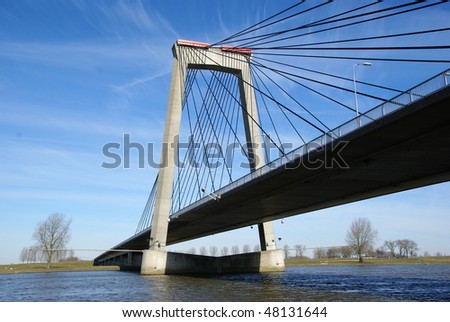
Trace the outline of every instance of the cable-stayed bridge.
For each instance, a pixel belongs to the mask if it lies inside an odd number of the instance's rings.
[[[370,33],[352,38],[342,31],[394,18],[411,16],[418,17],[435,7],[448,6],[445,2],[407,2],[388,5],[375,2],[358,2],[331,14],[324,9],[331,3],[309,4],[302,1],[215,44],[178,40],[173,47],[173,67],[159,171],[135,234],[94,260],[97,265],[116,264],[126,268],[139,268],[143,274],[266,271],[279,271],[284,269],[282,253],[276,246],[272,220],[355,201],[450,180],[450,130],[448,53],[450,46],[446,43],[450,28],[439,26],[427,29],[401,27],[386,34]],[[242,227],[256,224],[260,235],[261,252],[216,258],[166,252],[165,246]],[[404,89],[357,80],[358,72],[376,62],[417,66],[441,66],[441,72],[417,85]],[[317,64],[316,60],[349,61],[353,78],[332,73]],[[393,38],[399,45],[385,46]],[[419,34],[423,37],[419,46],[415,40]],[[302,22],[305,16],[312,17],[306,24]],[[400,74],[399,83],[406,82]],[[334,54],[322,55],[325,50]]]

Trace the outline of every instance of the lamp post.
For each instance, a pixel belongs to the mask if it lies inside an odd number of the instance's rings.
[[[355,66],[363,66],[368,67],[372,66],[372,63],[368,62],[361,62],[353,65],[353,75],[354,93],[355,105],[356,117],[360,116],[359,115],[359,111],[357,95],[356,78]]]

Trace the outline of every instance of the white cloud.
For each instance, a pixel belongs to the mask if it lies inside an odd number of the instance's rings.
[[[122,40],[128,38],[138,38],[144,35],[148,36],[163,35],[167,37],[176,38],[178,34],[167,19],[159,14],[153,3],[149,2],[145,3],[146,7],[141,1],[126,2],[128,1],[91,2],[79,1],[73,1],[73,3],[80,12],[85,20],[93,27],[99,31],[102,36],[110,37],[112,36]]]
[[[25,128],[29,130],[36,129],[46,130],[40,136],[32,139],[41,139],[45,141],[48,137],[49,131],[54,130],[65,133],[69,132],[79,134],[79,138],[85,138],[91,135],[96,135],[90,139],[98,139],[106,140],[118,137],[125,133],[130,133],[133,138],[147,141],[148,142],[158,142],[162,136],[164,118],[156,115],[151,119],[143,119],[138,116],[128,115],[117,115],[93,114],[88,111],[79,112],[73,111],[69,108],[28,104],[21,104],[4,102],[0,102],[0,109],[2,116],[0,120],[0,124],[21,128]]]
[[[171,72],[167,71],[162,71],[162,72],[154,74],[142,76],[143,77],[138,77],[120,85],[112,85],[112,87],[116,90],[120,92],[127,92],[135,87],[151,82],[163,76],[165,76],[169,74]]]
[[[0,52],[0,57],[22,63],[32,63],[47,66],[85,70],[92,70],[100,66],[104,66],[118,68],[128,68],[131,66],[138,66],[147,65],[157,67],[161,59],[171,52],[166,48],[154,49],[152,53],[139,43],[117,43],[105,42],[101,43],[95,42],[64,42],[60,43],[40,42],[1,42],[0,46],[2,49]]]

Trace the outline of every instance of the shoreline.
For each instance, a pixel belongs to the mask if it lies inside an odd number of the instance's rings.
[[[357,259],[326,258],[319,259],[299,258],[291,258],[285,259],[285,266],[321,266],[325,265],[334,266],[359,266],[392,265],[450,265],[450,256],[440,256],[438,257],[424,257],[402,258],[365,258],[363,263],[359,263]]]
[[[119,266],[93,266],[93,261],[80,261],[76,262],[60,262],[52,263],[51,268],[48,269],[46,263],[38,263],[20,264],[0,265],[0,274],[16,274],[37,273],[64,272],[104,271],[119,270]]]
[[[358,263],[357,259],[321,258],[323,259],[295,258],[289,258],[285,260],[285,265],[287,266],[364,266],[387,265],[450,265],[450,256],[442,256],[438,257],[426,257],[404,258],[366,258],[363,263]],[[80,261],[76,262],[62,262],[52,263],[52,267],[48,270],[45,263],[15,264],[5,265],[0,265],[0,274],[14,274],[37,273],[62,272],[104,271],[120,270],[119,266],[93,266],[93,261]]]

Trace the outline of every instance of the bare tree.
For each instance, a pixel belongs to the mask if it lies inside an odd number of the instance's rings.
[[[397,247],[398,247],[399,257],[407,257],[407,244],[406,240],[397,240],[396,243]]]
[[[28,261],[31,262],[36,262],[38,261],[38,257],[42,257],[40,255],[40,250],[38,246],[34,245],[30,247],[29,248],[28,257],[29,255]]]
[[[384,246],[380,246],[375,250],[377,258],[384,258],[389,257],[389,255],[386,251]]]
[[[203,247],[200,247],[199,251],[200,255],[204,256],[207,255],[207,250],[205,246],[201,246]]]
[[[286,259],[290,256],[289,255],[290,250],[288,245],[284,245],[284,249],[283,247],[285,259]]]
[[[341,257],[341,255],[339,249],[340,248],[334,247],[330,247],[332,248],[328,248],[326,252],[328,258],[337,258]]]
[[[253,249],[254,252],[260,252],[261,251],[261,247],[260,244],[256,244]]]
[[[417,253],[419,249],[417,243],[415,241],[409,240],[408,250],[409,254],[410,257],[417,256]]]
[[[24,247],[21,252],[19,258],[22,263],[29,263],[29,256],[30,248],[28,247]]]
[[[321,247],[314,249],[314,257],[319,259],[321,258],[325,258],[326,256],[326,249]]]
[[[377,255],[377,253],[373,246],[374,245],[370,245],[367,250],[366,252],[366,256],[372,257],[376,257]]]
[[[362,255],[369,251],[377,236],[377,231],[372,228],[370,221],[366,218],[359,218],[353,221],[347,233],[346,240],[347,243],[357,255],[358,257],[359,263],[362,263],[363,261]]]
[[[294,246],[297,259],[298,258],[303,258],[304,253],[306,249],[306,246],[299,244],[298,244]]]
[[[46,220],[39,223],[36,228],[33,237],[37,242],[39,247],[41,250],[48,268],[50,267],[53,260],[61,258],[61,253],[65,248],[70,239],[70,228],[71,220],[66,218],[62,213],[52,213]]]
[[[341,256],[344,258],[350,258],[352,255],[352,249],[348,246],[341,246],[340,249]]]
[[[215,246],[211,246],[210,249],[210,255],[213,256],[217,256],[218,252],[218,248]]]
[[[191,247],[188,251],[189,254],[196,254],[197,251],[195,247]]]
[[[406,257],[415,256],[418,250],[418,246],[416,242],[412,240],[406,239],[402,239],[404,240],[398,240],[397,243],[401,249],[401,251],[400,252],[402,257]]]
[[[384,247],[388,248],[390,252],[392,257],[395,257],[396,255],[395,250],[396,252],[397,243],[396,241],[388,240],[386,240],[383,245]]]
[[[228,247],[227,246],[223,246],[225,247],[222,247],[221,251],[221,255],[223,256],[227,256],[229,251]]]
[[[239,250],[239,246],[235,245],[233,246],[232,246],[231,250],[231,254],[236,255],[237,253],[238,255],[240,251]]]
[[[251,252],[251,248],[249,244],[245,244],[243,247],[243,248],[242,252],[245,253],[249,253]]]

